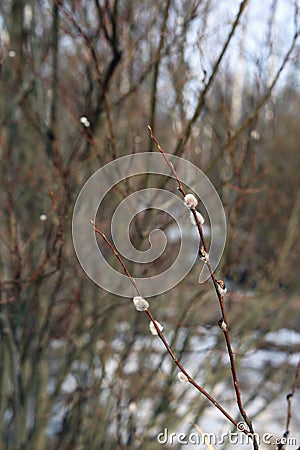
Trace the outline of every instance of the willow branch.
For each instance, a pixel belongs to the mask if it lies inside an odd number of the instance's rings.
[[[252,433],[254,449],[258,449],[258,445],[255,437],[252,423],[245,411],[243,405],[238,380],[234,354],[231,344],[227,315],[224,302],[224,296],[220,294],[218,282],[211,265],[209,259],[206,263],[210,273],[210,277],[213,283],[222,315],[221,319],[219,321],[219,326],[223,332],[230,361],[230,364],[233,382],[238,408],[242,416],[249,428],[249,432]],[[155,137],[150,125],[148,127],[151,137],[156,144],[158,149],[171,170],[178,184],[178,189],[185,198],[186,193],[181,181],[173,165],[169,160],[165,152]],[[208,253],[202,227],[198,219],[196,208],[190,208],[196,223],[200,238],[199,254],[201,257],[201,246]]]
[[[191,384],[202,394],[236,427],[238,427],[238,423],[221,405],[216,399],[212,396],[201,386],[200,386],[186,370],[179,360],[178,360],[160,328],[149,307],[149,308],[144,311],[147,315],[153,324],[161,341],[172,359],[181,372],[186,376],[188,382]],[[133,285],[135,289],[137,294],[142,297],[142,293],[137,284],[134,278],[131,274],[127,268],[125,263],[120,255],[114,246],[109,240],[103,232],[99,230],[92,220],[90,220],[94,230],[104,241],[113,253],[118,260],[128,278]],[[245,433],[243,434],[249,435],[252,437],[250,432],[246,429],[239,430]]]

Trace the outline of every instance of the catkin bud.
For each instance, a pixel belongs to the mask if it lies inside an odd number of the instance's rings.
[[[135,305],[136,310],[140,312],[148,310],[150,305],[149,304],[143,297],[139,296],[135,296],[133,299],[134,307]]]
[[[80,119],[79,119],[82,125],[87,128],[90,126],[90,123],[86,116],[81,116]]]
[[[196,211],[197,220],[201,226],[203,225],[205,221],[203,217],[200,212]],[[190,219],[191,223],[193,226],[197,226],[197,225],[194,215],[192,211],[190,211]]]
[[[227,329],[227,326],[225,321],[223,320],[225,319],[220,319],[218,323],[219,327],[224,331],[228,330]]]
[[[196,198],[193,194],[188,194],[184,197],[184,201],[186,205],[189,209],[194,208],[198,205],[198,202]]]
[[[182,383],[186,383],[188,382],[188,378],[183,372],[179,372],[177,375],[178,380]]]
[[[217,286],[219,294],[222,296],[223,296],[227,293],[227,289],[223,280],[218,280],[217,282]]]
[[[209,254],[205,251],[204,246],[201,246],[199,250],[199,255],[200,259],[206,263],[209,262]]]
[[[149,327],[150,331],[152,335],[158,335],[158,332],[153,322],[151,321],[150,320]],[[155,322],[157,326],[160,331],[163,331],[163,326],[157,321],[155,321]]]

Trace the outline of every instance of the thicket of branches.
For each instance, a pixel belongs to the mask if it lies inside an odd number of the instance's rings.
[[[146,129],[149,123],[167,152],[189,159],[210,177],[223,201],[229,226],[225,252],[218,270],[232,288],[226,303],[243,398],[258,431],[265,431],[262,418],[271,416],[280,436],[284,430],[284,398],[292,384],[299,344],[289,345],[277,338],[264,339],[267,333],[282,329],[299,330],[298,304],[297,243],[300,202],[297,161],[299,136],[299,30],[297,2],[273,1],[266,6],[254,6],[252,1],[227,3],[212,0],[118,1],[35,1],[3,0],[0,5],[1,46],[0,51],[1,80],[0,89],[1,212],[0,221],[1,274],[0,325],[0,421],[2,425],[0,447],[4,449],[92,449],[157,448],[156,436],[163,428],[190,430],[212,411],[206,399],[177,384],[176,369],[157,340],[148,335],[147,324],[126,300],[102,291],[87,278],[76,259],[71,238],[71,217],[76,198],[85,180],[101,166],[121,156],[141,151],[157,151]],[[227,355],[218,325],[219,314],[210,284],[197,284],[197,266],[179,286],[152,301],[178,357],[187,365],[193,360],[193,375],[235,415],[236,408]],[[115,204],[144,185],[158,187],[158,178],[140,176],[113,191],[96,224],[109,235],[109,221]],[[169,218],[152,210],[132,223],[133,243],[140,249],[147,248],[147,237],[154,224],[167,228]],[[178,247],[170,242],[165,254],[155,266],[146,267],[147,275],[164,268]],[[134,276],[145,275],[145,266],[129,265]],[[216,418],[217,431],[230,427]],[[112,254],[103,247],[109,261],[117,267]],[[282,13],[286,32],[279,33]],[[277,398],[283,401],[279,410],[275,408]],[[164,186],[174,192],[174,183]],[[261,7],[263,20],[257,22]]]

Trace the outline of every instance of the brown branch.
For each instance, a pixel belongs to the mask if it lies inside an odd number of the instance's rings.
[[[212,84],[219,69],[221,63],[229,45],[232,39],[241,17],[247,5],[248,0],[243,0],[240,5],[238,13],[234,21],[231,29],[225,43],[215,64],[214,65],[212,72],[201,94],[196,107],[195,111],[193,115],[187,124],[185,131],[183,133],[182,137],[180,137],[178,141],[175,149],[174,154],[178,156],[182,154],[184,149],[184,146],[188,140],[191,134],[192,128],[199,116],[202,111],[206,101],[206,96]]]
[[[152,80],[151,97],[150,122],[153,128],[155,129],[156,105],[157,83],[158,81],[159,69],[161,61],[161,54],[164,44],[165,37],[168,17],[169,15],[169,11],[171,3],[171,0],[168,0],[165,8],[162,28],[160,34],[160,39],[157,52],[156,61],[154,67],[153,79]],[[152,151],[153,146],[153,142],[150,137],[149,146],[149,151]]]
[[[72,15],[67,12],[60,4],[59,9],[64,15],[73,25],[85,43],[89,51],[95,67],[97,80],[100,90],[95,113],[95,117],[91,119],[92,123],[92,128],[95,128],[100,113],[102,109],[102,102],[104,105],[104,109],[106,116],[112,149],[112,156],[114,160],[116,156],[115,142],[116,141],[109,103],[107,97],[108,90],[110,81],[114,73],[117,66],[121,60],[122,54],[118,47],[116,39],[116,31],[113,34],[114,41],[112,45],[112,37],[108,38],[104,29],[104,33],[112,49],[113,53],[112,58],[103,76],[102,73],[97,55],[93,44],[91,40]],[[111,15],[111,19],[113,22],[113,27],[115,27],[114,20]]]
[[[255,436],[251,420],[249,419],[243,406],[238,380],[234,355],[234,352],[231,345],[226,309],[225,310],[224,297],[220,294],[219,287],[219,283],[216,278],[209,260],[206,263],[210,273],[210,276],[214,286],[218,300],[222,316],[219,322],[219,325],[224,335],[230,362],[231,370],[236,398],[239,410],[242,416],[249,428],[249,432],[252,436],[254,449],[257,450],[258,446]],[[178,184],[178,189],[185,197],[185,191],[173,165],[169,160],[165,152],[155,137],[150,126],[148,126],[151,138],[153,139],[156,144],[158,149],[170,168]],[[199,222],[195,208],[191,208],[197,227],[199,233],[201,245],[199,251],[199,255],[201,256],[201,246],[207,253],[207,246],[204,238],[202,226]]]
[[[178,184],[178,188],[184,197],[186,194],[181,181],[178,176],[176,172],[172,163],[170,162],[161,146],[155,137],[153,133],[152,129],[149,124],[148,127],[148,131],[149,129],[151,139],[154,141],[157,146],[158,149],[162,155],[167,164],[171,170]]]
[[[265,104],[271,96],[274,88],[278,81],[281,74],[289,60],[290,57],[295,47],[300,34],[300,30],[296,30],[291,44],[286,54],[273,79],[273,80],[265,94],[258,103],[255,108],[242,123],[238,129],[230,137],[218,154],[210,163],[207,167],[205,171],[206,173],[214,168],[218,161],[220,157],[224,155],[225,151],[231,146],[242,133],[252,122],[258,115],[261,109]]]
[[[289,434],[290,430],[289,431],[290,426],[290,422],[292,417],[292,406],[291,408],[292,399],[296,391],[299,378],[300,374],[300,361],[299,359],[297,366],[291,391],[286,397],[287,403],[287,415],[286,422],[285,431],[283,434],[283,442],[286,442],[285,441]],[[277,450],[281,450],[284,449],[285,445],[284,443],[278,443]]]
[[[136,282],[134,278],[132,277],[125,264],[119,253],[118,253],[116,249],[110,242],[104,233],[97,228],[93,220],[91,219],[90,218],[90,223],[91,223],[93,227],[95,232],[100,235],[112,251],[120,263],[126,275],[129,279],[133,285],[136,291],[139,296],[142,296],[142,294],[138,287]]]
[[[216,399],[212,396],[201,386],[197,383],[185,369],[178,359],[176,357],[159,326],[158,327],[157,322],[150,310],[150,308],[144,311],[148,316],[153,324],[157,332],[159,337],[167,351],[176,365],[183,374],[187,377],[187,381],[190,383],[212,403],[235,427],[238,427],[238,423],[220,404]],[[142,294],[135,280],[127,268],[125,263],[120,255],[117,251],[113,244],[112,244],[103,232],[97,228],[93,220],[90,220],[94,230],[102,238],[113,253],[116,257],[121,265],[126,275],[129,279],[133,285],[138,295],[142,297]],[[241,431],[253,438],[250,431],[244,429],[239,431]]]

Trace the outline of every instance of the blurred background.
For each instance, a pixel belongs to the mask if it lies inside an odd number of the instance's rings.
[[[222,200],[226,213],[228,232],[225,250],[217,272],[229,288],[226,304],[243,401],[257,432],[283,436],[287,414],[286,396],[291,390],[300,353],[299,310],[299,143],[300,139],[299,6],[297,0],[244,1],[190,0],[84,0],[41,0],[35,1],[3,0],[0,5],[1,46],[0,51],[0,93],[1,211],[0,215],[1,279],[0,318],[0,397],[1,449],[74,450],[161,448],[156,436],[166,428],[171,432],[195,432],[194,424],[217,435],[231,430],[231,425],[191,386],[178,383],[176,369],[158,338],[149,334],[147,318],[135,311],[128,299],[111,295],[95,285],[82,270],[74,252],[71,233],[72,212],[76,198],[87,178],[102,166],[119,157],[140,152],[157,151],[147,132],[150,123],[164,150],[192,162],[210,178]],[[200,384],[239,420],[224,338],[217,325],[220,314],[211,283],[198,284],[199,266],[195,266],[187,278],[172,290],[151,300],[151,306],[177,356]],[[160,186],[157,176],[136,176],[111,191],[97,220],[97,226],[109,235],[110,219],[119,201],[140,188]],[[170,216],[150,209],[148,214],[139,214],[129,227],[134,245],[141,250],[149,248],[148,233],[155,227],[170,228]],[[127,264],[134,276],[160,273],[176,257],[179,243],[171,238],[163,255],[151,265]],[[289,437],[298,439],[290,449],[300,445],[300,416],[293,407]],[[98,242],[108,261],[122,271],[108,249]],[[164,188],[176,193],[176,183],[167,180]],[[228,442],[214,448],[237,448]],[[176,441],[165,448],[182,448]],[[294,404],[299,403],[299,393],[295,393]]]

